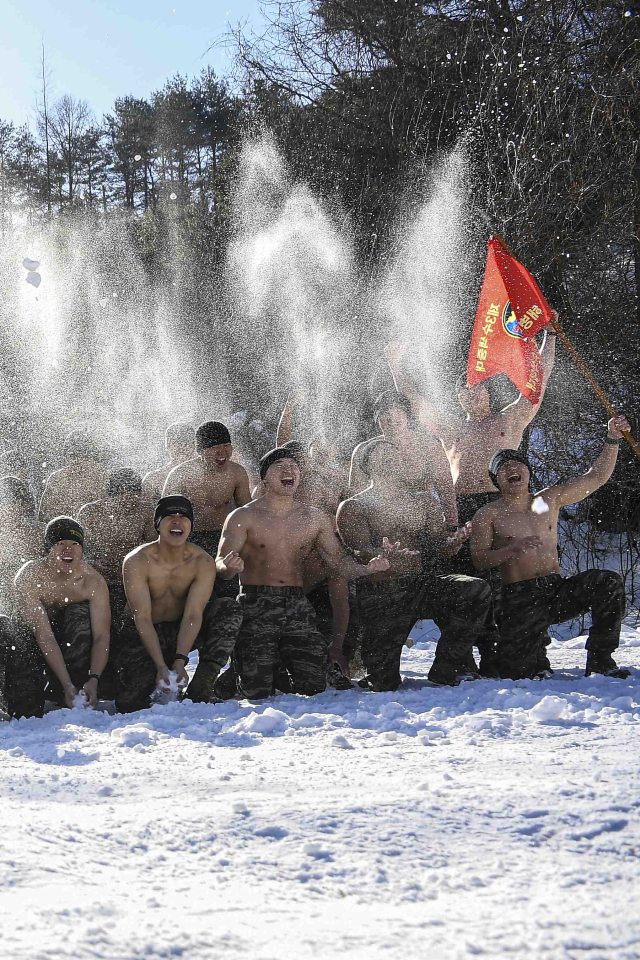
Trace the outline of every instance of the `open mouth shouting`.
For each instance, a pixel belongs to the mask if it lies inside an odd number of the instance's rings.
[[[292,489],[294,485],[295,481],[293,477],[281,477],[280,480],[281,484],[286,488]]]
[[[185,532],[180,525],[176,525],[169,528],[169,534],[172,539],[178,539],[182,537]]]
[[[522,477],[521,473],[515,471],[510,473],[507,479],[509,484],[516,484],[522,481]]]

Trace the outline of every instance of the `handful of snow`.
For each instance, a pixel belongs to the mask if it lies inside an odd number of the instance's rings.
[[[549,505],[542,497],[538,496],[534,500],[531,507],[532,512],[539,515],[549,512]]]
[[[563,698],[554,696],[544,696],[529,712],[530,718],[538,722],[551,721],[560,719],[568,705],[567,700]]]
[[[26,278],[26,282],[30,284],[36,288],[38,288],[41,282],[41,275],[36,272],[29,272]]]
[[[80,690],[74,698],[73,703],[73,708],[83,708],[88,706],[88,699],[86,694],[84,690]]]
[[[23,268],[29,272],[33,272],[37,271],[40,264],[40,262],[26,257],[23,261]]]
[[[185,687],[185,682],[179,683],[176,671],[169,671],[169,683],[161,680],[157,685],[151,696],[152,702],[156,704],[165,705],[172,702],[176,702],[180,697]]]

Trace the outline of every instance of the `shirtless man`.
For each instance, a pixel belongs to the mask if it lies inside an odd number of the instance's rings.
[[[43,553],[42,537],[43,529],[35,520],[35,501],[26,484],[15,476],[0,477],[0,529],[2,533],[0,540],[0,608],[7,605],[13,593],[13,580],[18,570],[26,560],[41,557]]]
[[[414,490],[429,492],[436,490],[448,529],[452,534],[457,529],[458,515],[450,467],[441,442],[433,433],[412,426],[412,405],[408,398],[395,390],[384,391],[376,402],[374,418],[381,432],[378,436],[357,445],[352,454],[349,484],[350,490],[354,494],[363,491],[370,484],[369,453],[382,438],[395,444],[403,461],[403,474]]]
[[[98,450],[93,439],[80,432],[74,432],[67,437],[64,446],[64,455],[66,464],[63,468],[52,473],[47,480],[40,505],[39,519],[46,522],[53,517],[67,513],[76,516],[84,504],[105,498],[108,471],[104,463],[100,462]]]
[[[182,495],[161,498],[155,510],[154,524],[159,536],[155,541],[138,547],[126,557],[122,568],[130,618],[126,618],[122,631],[122,650],[118,663],[117,709],[124,713],[149,708],[154,690],[169,686],[171,670],[177,677],[178,686],[184,690],[188,682],[186,667],[191,649],[199,649],[199,664],[185,694],[194,702],[210,702],[215,681],[232,652],[243,614],[237,602],[229,597],[211,598],[216,576],[216,565],[208,553],[187,539],[192,531],[194,516],[192,503]]]
[[[101,677],[109,659],[110,613],[107,585],[101,575],[83,559],[83,532],[79,522],[69,517],[58,517],[48,523],[44,539],[46,558],[27,562],[15,578],[17,619],[10,621],[2,617],[2,632],[9,631],[11,649],[6,668],[6,697],[11,716],[43,716],[47,680],[46,698],[63,706],[72,707],[79,690],[83,690],[89,705],[95,706],[99,694],[103,696]]]
[[[190,499],[198,516],[199,531],[191,535],[191,541],[204,549],[210,556],[215,557],[225,519],[232,510],[251,502],[248,475],[242,466],[231,459],[233,451],[229,432],[224,424],[210,420],[200,425],[196,432],[196,442],[197,456],[174,469],[168,476],[164,488],[164,496],[180,494]],[[238,584],[235,580],[227,584],[217,581],[216,593],[236,597]]]
[[[451,556],[470,535],[467,526],[449,537],[440,506],[429,493],[415,491],[405,475],[405,462],[401,451],[389,441],[379,441],[368,457],[373,481],[370,487],[341,504],[337,515],[338,529],[343,541],[365,561],[381,551],[390,559],[389,569],[356,586],[357,612],[362,634],[362,659],[367,674],[360,685],[376,691],[396,690],[401,683],[400,666],[402,648],[414,624],[421,619],[433,619],[441,632],[434,661],[427,677],[434,683],[452,685],[478,673],[471,649],[478,636],[492,624],[491,589],[483,579],[454,575],[442,575],[443,559]]]
[[[537,414],[545,394],[547,384],[554,365],[556,337],[555,330],[550,323],[545,329],[544,341],[540,352],[543,373],[540,400],[535,406],[521,394],[515,401],[496,413],[492,412],[486,381],[469,388],[466,383],[466,374],[460,377],[457,384],[457,396],[467,418],[453,431],[450,423],[439,418],[432,404],[421,396],[402,370],[401,361],[406,346],[401,344],[388,344],[387,355],[397,386],[410,399],[415,415],[428,430],[433,430],[441,439],[449,461],[457,500],[459,523],[467,523],[478,509],[496,498],[497,494],[488,477],[487,470],[491,458],[499,448],[519,448],[525,429]],[[462,556],[469,556],[464,550]]]
[[[144,498],[151,504],[155,505],[162,495],[166,480],[170,472],[180,465],[196,456],[195,441],[195,431],[191,424],[178,421],[169,425],[165,434],[165,449],[169,457],[169,462],[157,469],[150,471],[144,476],[142,489]]]
[[[545,489],[536,495],[530,492],[530,470],[526,458],[517,451],[507,449],[498,451],[490,463],[489,476],[500,492],[500,499],[480,509],[474,521],[471,548],[473,559],[479,569],[499,567],[502,575],[502,612],[498,650],[498,666],[502,676],[514,679],[541,677],[551,670],[545,651],[548,626],[578,617],[590,610],[592,619],[587,648],[586,676],[595,673],[625,678],[630,671],[618,668],[611,654],[619,645],[620,630],[626,604],[624,584],[619,574],[606,570],[588,570],[567,579],[561,575],[557,551],[557,525],[560,508],[583,500],[608,481],[615,466],[619,444],[629,426],[624,416],[609,420],[607,438],[602,452],[590,471],[577,479]]]
[[[142,481],[139,474],[128,468],[123,468],[111,473],[107,482],[107,499],[87,504],[80,510],[79,518],[85,529],[87,554],[92,564],[106,580],[109,591],[113,626],[119,626],[126,604],[126,597],[122,580],[122,564],[125,557],[131,550],[150,539],[154,535],[153,514],[147,502],[142,496]],[[113,657],[117,651],[112,650]]]
[[[281,664],[288,673],[292,692],[312,695],[325,690],[327,650],[325,642],[317,627],[313,608],[305,596],[302,563],[316,549],[329,567],[343,577],[356,578],[387,569],[388,560],[374,556],[366,567],[345,555],[336,537],[333,523],[321,511],[295,501],[294,496],[301,479],[300,468],[287,449],[275,448],[260,460],[261,475],[266,491],[264,496],[232,512],[226,520],[218,550],[217,567],[219,576],[229,578],[239,574],[241,586],[239,599],[243,612],[243,623],[233,655],[242,694],[253,699],[269,696],[274,690],[274,665]]]

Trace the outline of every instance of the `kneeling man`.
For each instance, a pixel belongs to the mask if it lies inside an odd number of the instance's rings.
[[[442,506],[428,493],[415,492],[407,478],[403,453],[395,444],[381,438],[369,452],[372,486],[340,504],[337,517],[338,529],[345,544],[365,559],[381,550],[389,556],[390,567],[370,580],[356,586],[356,615],[361,631],[361,652],[366,675],[359,685],[375,691],[394,691],[401,683],[400,665],[403,646],[414,624],[421,619],[433,619],[441,632],[428,679],[437,684],[452,685],[479,675],[472,649],[481,637],[490,648],[498,637],[493,619],[490,587],[484,580],[461,575],[443,575],[444,559],[454,554],[470,535],[467,527],[460,528],[452,537],[447,534]]]
[[[96,705],[100,685],[100,695],[109,698],[110,694],[103,691],[104,682],[101,678],[109,657],[110,613],[108,589],[104,578],[83,559],[84,532],[78,521],[69,517],[57,517],[50,521],[45,530],[46,558],[27,562],[20,570],[15,580],[18,620],[2,619],[0,630],[5,636],[5,676],[7,713],[15,717],[43,716],[45,697],[61,706],[73,707],[78,691],[83,690],[90,705]]]
[[[199,650],[199,663],[185,695],[194,702],[210,702],[214,681],[232,653],[242,618],[242,611],[235,599],[223,597],[211,599],[216,573],[215,561],[201,548],[187,541],[192,529],[194,517],[192,503],[184,496],[161,497],[155,511],[154,524],[159,535],[157,540],[134,549],[124,560],[123,575],[128,604],[121,637],[122,648],[118,663],[117,709],[122,712],[132,712],[149,707],[154,689],[160,684],[169,685],[169,670],[176,672],[178,685],[184,688],[188,682],[186,667],[191,649]]]
[[[325,690],[327,666],[327,644],[318,629],[315,612],[305,595],[303,563],[315,549],[331,570],[340,576],[352,579],[376,573],[388,567],[388,560],[374,556],[365,567],[347,556],[336,537],[333,523],[323,512],[294,499],[301,477],[300,467],[287,448],[275,448],[260,460],[260,472],[266,494],[233,512],[226,518],[218,551],[217,568],[220,576],[226,578],[240,574],[240,601],[244,618],[233,657],[241,692],[253,700],[274,693],[274,669],[288,673],[291,692],[312,695]]]
[[[592,622],[587,643],[586,676],[595,673],[621,678],[629,676],[629,670],[618,668],[612,656],[619,644],[620,630],[626,607],[624,584],[619,574],[606,570],[588,570],[568,578],[561,576],[557,550],[557,525],[560,508],[583,500],[608,481],[615,466],[619,444],[629,426],[624,416],[610,419],[604,448],[594,466],[584,475],[572,481],[544,489],[534,496],[530,490],[530,471],[526,458],[516,450],[498,450],[491,462],[488,473],[501,495],[499,500],[482,508],[474,517],[471,550],[475,566],[480,570],[499,566],[502,577],[502,612],[498,650],[498,668],[502,677],[514,679],[542,677],[551,671],[546,651],[548,625],[568,621],[591,610]]]

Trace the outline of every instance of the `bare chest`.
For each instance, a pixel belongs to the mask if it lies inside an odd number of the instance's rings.
[[[188,561],[180,566],[166,567],[154,563],[150,568],[148,578],[149,591],[152,601],[160,600],[170,596],[177,598],[184,597],[188,591],[195,578],[196,573],[193,561]]]
[[[552,508],[548,512],[536,513],[531,510],[523,513],[499,515],[493,524],[495,534],[499,542],[506,542],[516,539],[521,539],[532,536],[538,536],[544,541],[553,540],[555,543],[557,530],[557,511]]]
[[[258,518],[247,532],[247,546],[255,556],[268,556],[281,555],[303,557],[309,553],[315,540],[316,530],[301,514],[297,513],[291,516],[283,518],[276,517]]]
[[[235,478],[231,473],[222,475],[201,475],[187,479],[183,484],[186,494],[196,506],[213,509],[220,508],[233,500],[235,488]]]

